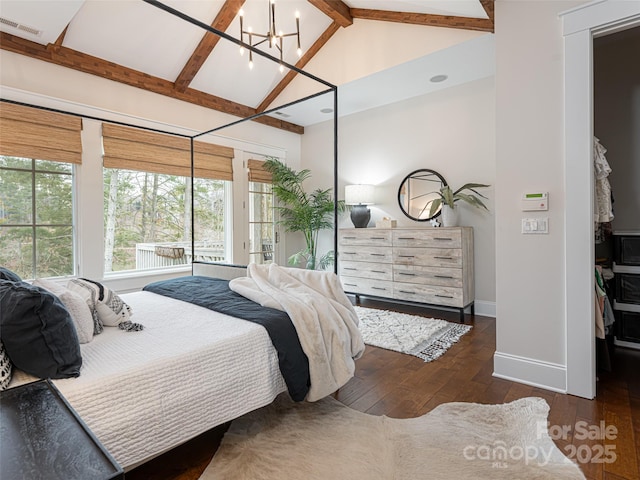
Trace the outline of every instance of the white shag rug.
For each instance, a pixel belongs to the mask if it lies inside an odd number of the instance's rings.
[[[434,360],[443,354],[466,333],[473,327],[468,325],[453,323],[443,320],[383,310],[373,309],[356,306],[355,309],[360,321],[359,327],[365,343],[371,345],[391,350],[416,356],[427,362]]]
[[[272,404],[233,421],[212,461],[199,480],[404,480],[435,479],[442,480],[585,479],[578,467],[562,454],[547,433],[547,417],[549,408],[544,399],[531,397],[500,405],[485,405],[470,403],[451,403],[441,405],[421,417],[410,419],[397,419],[366,414],[349,408],[331,397],[312,403],[292,403],[286,395],[282,395]]]

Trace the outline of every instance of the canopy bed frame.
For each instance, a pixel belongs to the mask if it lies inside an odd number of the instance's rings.
[[[124,333],[117,330],[105,331],[81,347],[84,364],[81,377],[55,380],[56,386],[119,463],[128,470],[216,426],[269,403],[280,393],[287,390],[278,367],[278,355],[267,334],[260,326],[173,299],[143,291],[122,295],[123,300],[133,307],[135,321],[146,326],[143,332]],[[191,179],[195,178],[195,140],[233,126],[327,94],[333,94],[334,193],[338,191],[337,178],[338,159],[337,140],[338,103],[336,86],[230,36],[156,0],[143,0],[149,4],[234,44],[241,45],[255,54],[278,64],[321,85],[322,90],[289,103],[192,135],[188,135],[5,99],[1,101],[184,138],[190,141]],[[193,261],[191,274],[228,279],[246,275],[246,267]],[[195,251],[195,209],[192,180],[191,185],[191,249]],[[35,379],[31,376],[18,371],[10,386],[16,386]],[[334,250],[337,245],[338,206],[334,201]]]

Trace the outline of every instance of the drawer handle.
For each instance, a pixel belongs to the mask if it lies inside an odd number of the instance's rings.
[[[343,270],[349,270],[354,271],[358,270],[356,268],[344,267],[343,266]]]
[[[450,276],[438,275],[434,275],[434,278],[452,279],[455,277]]]
[[[378,273],[383,274],[387,272],[384,271],[373,270],[370,272],[374,273]]]
[[[354,255],[357,253],[355,252],[341,252],[345,255]]]
[[[386,238],[384,237],[371,237],[372,240],[386,240]]]
[[[398,240],[415,240],[415,238],[413,237],[398,237]]]
[[[383,257],[386,255],[384,254],[370,253],[371,256],[379,256]]]
[[[357,284],[345,283],[343,284],[346,286],[355,286],[353,287],[357,286]]]
[[[400,290],[398,291],[401,293],[409,294],[413,295],[417,293],[415,292]]]
[[[417,274],[413,273],[407,273],[403,272],[399,272],[398,271],[399,275],[411,276],[415,276]]]
[[[356,239],[356,237],[354,236],[344,236],[343,239]]]
[[[377,287],[370,287],[374,290],[378,290],[385,291],[386,289],[387,288]]]
[[[454,297],[449,295],[445,295],[435,294],[434,296],[438,297],[447,298],[454,298]]]
[[[443,241],[449,241],[453,240],[452,238],[442,237],[434,237],[434,240]]]
[[[434,256],[435,259],[440,259],[453,260],[453,257],[438,256]]]
[[[398,255],[399,258],[413,258],[416,256],[410,255]]]

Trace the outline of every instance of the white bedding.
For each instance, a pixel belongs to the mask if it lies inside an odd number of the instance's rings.
[[[53,380],[56,386],[106,448],[124,469],[138,464],[207,430],[269,403],[287,388],[278,368],[278,358],[265,329],[259,325],[149,292],[136,292],[120,296],[133,310],[132,321],[143,324],[145,328],[142,332],[125,332],[116,328],[108,328],[89,343],[81,345],[83,364],[80,377],[73,379]],[[22,372],[16,372],[10,386],[35,380]]]
[[[310,387],[306,401],[317,401],[336,391],[344,385],[353,377],[355,370],[355,360],[363,354],[365,346],[358,325],[358,316],[343,290],[339,278],[332,272],[282,267],[275,264],[264,265],[250,264],[247,268],[247,277],[232,279],[229,284],[230,289],[263,306],[286,311],[294,325],[302,347],[309,361]]]

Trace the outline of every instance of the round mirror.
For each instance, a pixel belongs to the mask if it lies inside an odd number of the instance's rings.
[[[398,200],[400,208],[405,215],[415,221],[428,221],[440,215],[440,207],[433,216],[429,215],[432,202],[438,198],[440,188],[447,185],[446,180],[440,174],[433,170],[427,169],[419,169],[407,175],[401,183],[398,192]]]

